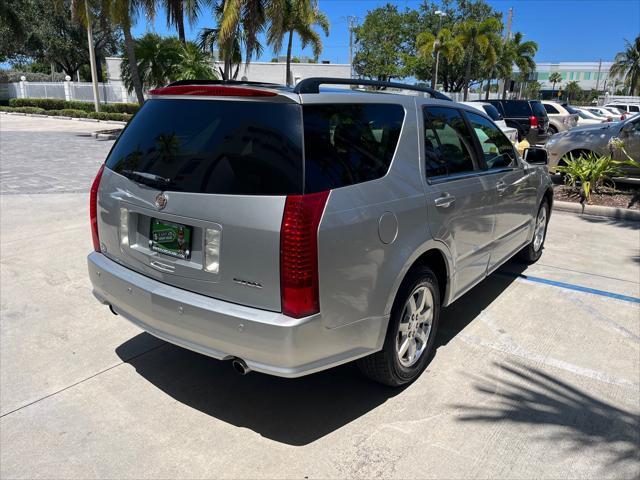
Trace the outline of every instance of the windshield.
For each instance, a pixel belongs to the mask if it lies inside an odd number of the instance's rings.
[[[495,106],[491,105],[487,104],[489,105],[482,105],[483,108],[487,114],[492,120],[496,121],[503,120],[503,116],[500,113]]]
[[[111,151],[106,163],[107,167],[135,181],[155,188],[182,192],[257,195],[282,195],[302,193],[303,178],[302,133],[300,105],[247,101],[180,99],[152,99],[147,102],[126,128]]]

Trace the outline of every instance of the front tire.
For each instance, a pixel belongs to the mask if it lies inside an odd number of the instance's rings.
[[[544,199],[539,208],[535,223],[533,239],[520,253],[520,258],[525,262],[530,264],[536,262],[541,257],[544,247],[549,219],[550,209],[548,201]]]
[[[429,267],[422,266],[410,271],[404,280],[397,294],[392,311],[383,348],[381,351],[359,360],[357,364],[364,375],[380,383],[393,387],[397,387],[414,381],[426,367],[430,359],[438,326],[440,309],[440,291],[436,276]]]

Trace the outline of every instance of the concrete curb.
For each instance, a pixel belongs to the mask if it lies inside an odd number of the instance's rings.
[[[19,112],[6,112],[2,111],[0,114],[5,115],[23,116],[39,118],[45,118],[63,120],[69,120],[91,122],[96,122],[108,124],[119,125],[126,125],[127,122],[111,120],[103,120],[87,118],[81,118],[61,116],[52,116],[40,114],[30,114]]]
[[[640,221],[640,210],[634,210],[621,208],[592,205],[585,205],[584,210],[582,205],[578,203],[559,201],[553,201],[553,209],[559,211],[567,212],[582,215],[582,214],[587,215],[599,216],[621,220],[634,221]]]

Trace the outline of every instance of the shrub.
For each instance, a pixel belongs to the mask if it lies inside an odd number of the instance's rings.
[[[581,203],[585,202],[590,203],[591,191],[597,191],[607,181],[612,181],[612,177],[619,175],[620,172],[616,163],[610,156],[597,156],[592,153],[585,155],[581,154],[578,158],[574,158],[572,154],[568,160],[566,160],[566,165],[556,167],[558,171],[566,174],[565,182],[574,188],[580,185]]]
[[[88,112],[87,112],[83,110],[68,108],[67,108],[60,110],[60,115],[63,116],[68,116],[78,118],[87,118]]]
[[[88,112],[94,112],[94,106],[93,102],[74,101],[67,101],[59,99],[22,98],[21,98],[14,98],[9,100],[9,105],[13,107],[35,107],[42,108],[46,110],[57,110],[70,109]],[[134,103],[115,103],[111,104],[100,104],[101,111],[108,113],[134,114],[139,110],[139,105]]]
[[[128,114],[122,113],[100,112],[89,112],[87,117],[102,120],[129,121],[132,116]]]
[[[19,113],[36,114],[46,114],[46,111],[44,109],[36,107],[6,107],[2,106],[4,107],[0,107],[0,111],[15,112]]]
[[[41,108],[47,110],[61,109],[65,108],[65,101],[58,99],[48,99],[26,98],[13,98],[9,100],[9,105],[15,107],[34,107]]]

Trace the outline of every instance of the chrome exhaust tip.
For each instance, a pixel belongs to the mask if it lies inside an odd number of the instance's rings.
[[[111,304],[109,305],[109,309],[113,315],[118,316],[118,314],[115,310]]]
[[[239,374],[241,375],[245,375],[250,372],[251,372],[251,369],[249,368],[244,360],[237,358],[232,360],[232,366],[235,371]]]

